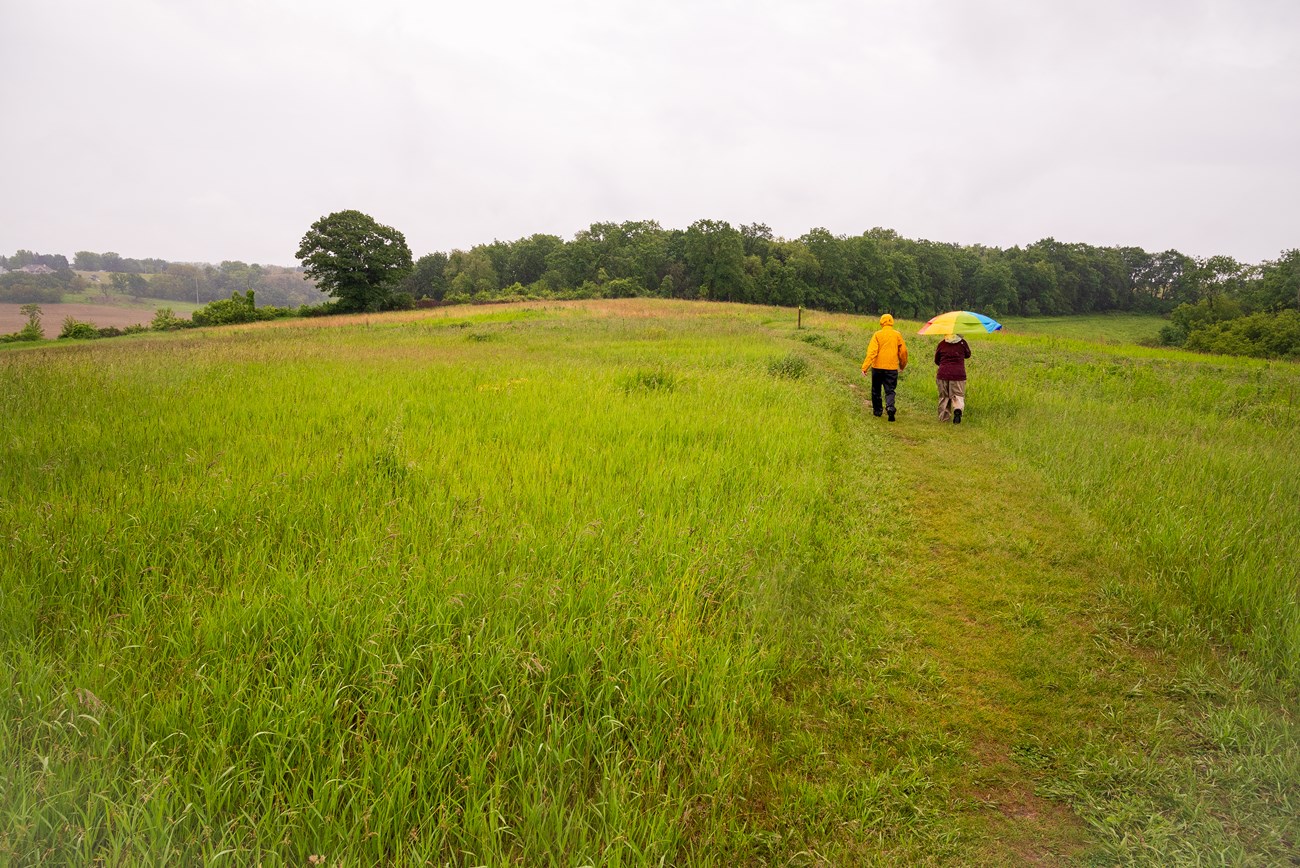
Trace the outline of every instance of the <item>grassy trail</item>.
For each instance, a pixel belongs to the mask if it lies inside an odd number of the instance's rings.
[[[931,663],[946,685],[942,695],[908,704],[899,710],[908,716],[931,717],[968,747],[968,763],[952,783],[953,794],[987,827],[983,853],[993,865],[1077,854],[1087,846],[1086,830],[1068,807],[1038,796],[1036,775],[1012,758],[1037,736],[1078,726],[1096,711],[1090,696],[1064,696],[1062,686],[1076,681],[1089,643],[1081,604],[1096,588],[1078,525],[1083,519],[1054,498],[1026,467],[1012,468],[990,457],[990,444],[970,426],[940,425],[919,408],[904,414],[901,425],[881,426],[898,465],[903,492],[900,511],[911,517],[898,523],[889,538],[899,568],[891,573],[907,580],[889,582],[887,591],[914,639],[909,650]],[[1015,540],[1008,539],[1008,516],[1016,517]]]
[[[895,654],[923,678],[898,678],[885,703],[876,703],[865,729],[907,733],[905,755],[925,744],[944,744],[948,760],[925,765],[926,787],[937,796],[910,847],[877,853],[913,861],[999,864],[1204,864],[1274,864],[1296,856],[1296,733],[1291,711],[1239,684],[1231,660],[1195,643],[1144,642],[1130,611],[1112,597],[1126,565],[1117,562],[1100,526],[1033,467],[1013,457],[979,421],[978,401],[963,427],[936,422],[930,396],[915,386],[900,393],[899,423],[891,425],[870,416],[866,383],[852,383],[858,403],[876,497],[892,500],[862,532],[882,536],[883,551],[860,582],[876,587],[880,617],[890,625]],[[875,754],[883,769],[901,752]],[[950,850],[933,846],[950,838]]]

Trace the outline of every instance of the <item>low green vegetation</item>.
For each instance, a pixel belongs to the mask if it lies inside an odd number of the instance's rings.
[[[858,370],[871,323],[819,315],[801,332],[787,309],[630,300],[473,309],[198,330],[0,354],[0,861],[23,863],[398,864],[1002,864],[1051,862],[1281,864],[1297,856],[1300,766],[1294,551],[1300,490],[1283,468],[1296,446],[1296,368],[1023,334],[976,340],[966,425],[938,425],[923,337],[900,387],[900,423],[871,419]]]

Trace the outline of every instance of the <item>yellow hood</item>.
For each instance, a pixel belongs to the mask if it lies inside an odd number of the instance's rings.
[[[894,323],[894,319],[891,314],[885,313],[880,318],[880,325],[885,326],[892,326]]]

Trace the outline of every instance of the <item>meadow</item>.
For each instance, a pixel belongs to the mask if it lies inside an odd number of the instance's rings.
[[[858,370],[872,320],[808,314],[800,331],[788,309],[628,300],[464,308],[190,331],[0,351],[0,775],[0,860],[23,864],[738,864],[1277,863],[1300,855],[1300,745],[1295,722],[1300,634],[1295,564],[1300,485],[1290,467],[1298,436],[1297,367],[1043,336],[1006,334],[976,341],[967,425],[934,423],[929,339],[912,338],[915,363],[900,385],[900,424],[871,419]]]
[[[1047,335],[1108,344],[1129,344],[1154,345],[1158,341],[1160,329],[1168,323],[1168,318],[1155,314],[1109,312],[1066,316],[1005,317],[1000,320],[1008,334]]]

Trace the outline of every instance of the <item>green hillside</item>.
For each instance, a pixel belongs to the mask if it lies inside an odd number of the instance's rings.
[[[933,338],[913,337],[895,425],[871,417],[859,368],[873,320],[786,310],[705,303],[627,300],[464,308],[211,329],[0,354],[0,769],[0,863],[744,865],[971,864],[1285,864],[1300,857],[1300,612],[1297,608],[1300,480],[1289,468],[1300,445],[1299,367],[1010,332],[975,340],[965,424],[934,420]]]

